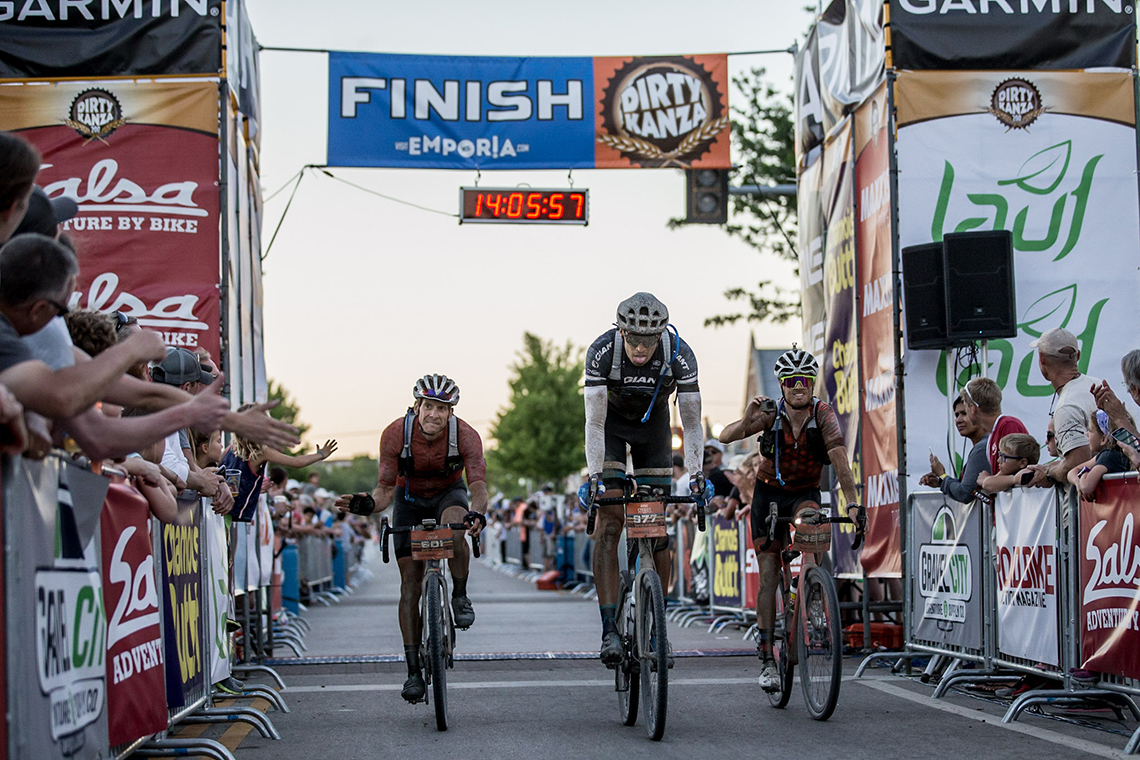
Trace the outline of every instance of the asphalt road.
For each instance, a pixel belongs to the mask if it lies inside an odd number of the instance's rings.
[[[651,757],[666,758],[776,756],[900,758],[996,757],[1029,759],[1118,756],[1137,723],[1117,720],[1108,712],[1063,713],[1064,721],[1031,714],[1006,727],[999,722],[1007,705],[955,693],[934,701],[931,687],[879,667],[857,681],[852,678],[858,659],[848,659],[837,711],[827,723],[812,721],[797,688],[787,709],[773,710],[757,685],[758,664],[754,656],[708,656],[748,648],[739,631],[717,636],[700,627],[670,627],[670,638],[677,653],[700,649],[710,655],[679,656],[670,677],[668,722],[663,742],[648,741],[641,721],[633,728],[621,725],[611,674],[595,659],[532,659],[552,653],[596,652],[600,628],[595,603],[563,592],[537,592],[530,584],[475,563],[469,585],[478,620],[470,631],[458,633],[458,653],[527,653],[527,659],[458,662],[448,676],[450,731],[436,731],[432,705],[406,705],[398,694],[406,673],[402,662],[358,661],[352,655],[393,655],[403,652],[395,619],[396,577],[394,566],[375,565],[376,577],[339,605],[311,608],[306,615],[312,625],[303,659],[277,667],[290,688],[283,694],[291,714],[268,713],[284,739],[271,742],[251,732],[240,741],[238,760],[312,758],[471,758]],[[314,663],[309,657],[332,658]]]

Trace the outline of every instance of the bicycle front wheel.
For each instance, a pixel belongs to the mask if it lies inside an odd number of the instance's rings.
[[[623,573],[621,588],[619,609],[617,621],[626,655],[623,660],[615,669],[615,686],[618,694],[620,714],[624,725],[631,726],[636,724],[639,702],[640,680],[637,676],[637,664],[635,648],[633,644],[636,633],[632,594],[629,588],[627,574]]]
[[[841,633],[838,598],[834,581],[821,568],[813,566],[802,572],[799,585],[797,642],[801,672],[800,676],[806,704],[813,718],[817,720],[828,720],[836,706],[840,690],[842,665]]]
[[[641,579],[637,613],[639,622],[642,704],[647,733],[650,739],[658,742],[664,734],[667,713],[668,693],[668,671],[669,649],[664,598],[660,580],[655,571],[644,572]]]
[[[434,579],[426,584],[424,604],[425,618],[422,622],[425,628],[427,641],[426,649],[428,670],[432,688],[437,729],[445,732],[448,728],[446,682],[446,671],[448,663],[447,627],[445,606],[447,601],[442,580]]]

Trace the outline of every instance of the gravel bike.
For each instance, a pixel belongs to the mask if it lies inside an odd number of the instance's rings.
[[[790,699],[796,664],[801,668],[800,682],[807,707],[814,720],[828,720],[837,705],[842,675],[842,637],[839,602],[834,580],[829,572],[818,564],[817,552],[788,550],[781,553],[779,562],[773,654],[779,675],[780,691],[767,693],[773,707],[784,708]],[[767,541],[756,549],[761,553],[770,547],[778,524],[786,523],[805,532],[827,525],[829,548],[831,523],[854,523],[850,517],[831,517],[826,511],[810,509],[793,518],[777,517],[777,506],[773,501],[767,521]],[[865,528],[865,513],[860,508],[854,551],[862,545]],[[790,562],[798,555],[803,557],[798,581],[792,577]]]
[[[395,533],[410,533],[412,559],[426,562],[421,591],[420,609],[422,633],[420,651],[421,667],[426,684],[431,686],[432,700],[427,699],[429,692],[425,691],[424,702],[434,701],[437,730],[446,731],[448,726],[446,683],[446,670],[454,667],[455,628],[450,605],[447,582],[442,569],[441,560],[453,558],[454,531],[466,531],[469,525],[465,523],[449,523],[437,524],[434,519],[425,519],[417,526],[391,527],[386,516],[381,521],[381,545],[383,562],[389,562],[389,535]],[[474,536],[472,543],[473,556],[477,559],[480,555],[479,536]]]
[[[597,505],[625,505],[625,522],[630,569],[621,573],[617,622],[623,645],[623,661],[615,666],[615,689],[618,694],[622,722],[628,726],[636,725],[639,699],[648,737],[659,742],[665,731],[668,696],[668,671],[672,666],[672,654],[668,639],[663,588],[654,563],[654,545],[666,538],[666,504],[695,503],[699,530],[705,530],[704,503],[691,496],[675,497],[644,487],[637,488],[631,478],[627,483],[627,495],[620,497],[597,497],[590,506],[587,519],[587,534],[593,534]]]

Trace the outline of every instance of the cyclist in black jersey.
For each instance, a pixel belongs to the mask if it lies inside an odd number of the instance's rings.
[[[600,494],[607,497],[621,496],[629,450],[638,484],[670,490],[672,470],[671,432],[668,399],[675,390],[684,432],[684,457],[693,493],[703,495],[701,404],[695,355],[668,322],[668,310],[650,293],[638,292],[618,305],[616,326],[596,339],[587,353],[585,375],[586,448],[589,482],[584,488],[587,504]],[[615,619],[619,584],[617,548],[625,517],[621,506],[599,506],[593,554],[593,569],[602,622],[601,660],[611,668],[622,661],[622,646]],[[657,573],[666,585],[671,574],[666,540],[662,540],[654,555]]]

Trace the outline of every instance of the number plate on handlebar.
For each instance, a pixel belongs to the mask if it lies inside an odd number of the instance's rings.
[[[430,560],[449,559],[453,557],[453,535],[451,530],[436,530],[432,531],[410,531],[412,559],[417,560]]]
[[[664,502],[635,502],[626,505],[626,533],[628,539],[651,538],[662,538],[666,536],[666,515]]]

